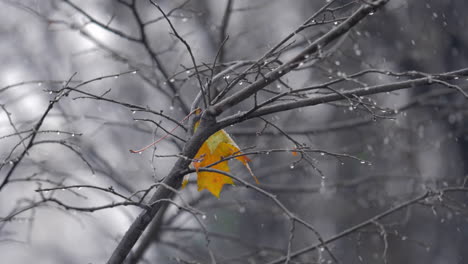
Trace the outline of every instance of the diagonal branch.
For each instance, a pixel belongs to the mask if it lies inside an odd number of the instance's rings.
[[[13,174],[16,169],[23,159],[28,153],[31,148],[33,147],[35,139],[41,126],[42,126],[44,121],[57,102],[64,96],[68,94],[62,89],[62,92],[56,96],[53,100],[50,101],[48,106],[37,123],[34,125],[29,142],[19,156],[19,157],[12,161],[12,167],[8,171],[6,175],[0,185],[0,191],[7,185],[10,178]],[[72,79],[76,74],[75,72],[70,78],[64,87],[66,87],[70,83]]]
[[[245,120],[270,114],[308,106],[312,106],[321,104],[331,102],[347,99],[348,96],[361,96],[377,94],[415,87],[423,85],[427,85],[440,84],[439,81],[456,79],[459,76],[464,76],[468,75],[468,68],[464,68],[459,70],[415,79],[378,85],[367,87],[363,87],[337,93],[327,94],[312,98],[304,99],[292,102],[282,103],[264,107],[255,111],[245,113],[241,113],[225,118],[219,122],[222,123],[222,127]]]
[[[379,214],[371,218],[356,225],[345,230],[338,234],[327,239],[322,243],[322,242],[306,247],[291,253],[290,256],[292,258],[296,257],[308,252],[313,251],[321,247],[323,243],[328,244],[347,236],[357,231],[366,227],[374,224],[378,221],[382,219],[403,209],[407,208],[420,202],[429,197],[434,197],[442,195],[446,193],[455,192],[468,192],[468,189],[463,187],[449,187],[436,192],[432,191],[428,191],[412,199],[402,203]],[[283,263],[288,257],[282,257],[268,263],[269,264],[276,264]]]
[[[193,64],[196,74],[200,89],[203,95],[204,102],[205,108],[207,104],[205,92],[201,79],[195,59],[195,58],[192,51],[190,46],[185,39],[181,37],[166,14],[159,5],[152,0],[150,0],[151,4],[153,5],[161,12],[165,19],[168,23],[175,36],[183,43],[187,50],[189,54]]]
[[[217,116],[233,106],[234,106],[248,98],[268,85],[299,66],[300,63],[311,55],[321,51],[326,46],[343,35],[345,34],[359,22],[376,9],[384,5],[389,0],[377,0],[371,4],[367,4],[362,6],[343,22],[315,41],[297,55],[279,67],[265,75],[264,78],[260,78],[255,82],[247,87],[221,101],[208,109],[211,114]]]

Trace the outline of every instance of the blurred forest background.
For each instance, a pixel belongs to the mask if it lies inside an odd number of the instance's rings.
[[[0,107],[0,182],[15,168],[0,192],[0,256],[5,263],[104,263],[141,209],[136,206],[117,206],[88,213],[86,209],[123,201],[113,192],[141,197],[141,192],[167,175],[183,145],[176,137],[170,137],[140,155],[129,152],[165,135],[175,124],[156,114],[160,113],[182,121],[199,90],[191,59],[185,47],[172,32],[166,20],[150,1],[0,0],[0,8]],[[213,263],[213,254],[217,263],[283,263],[289,253],[317,245],[291,259],[290,263],[406,263],[467,263],[468,226],[467,195],[463,188],[468,174],[467,102],[462,92],[441,83],[363,97],[360,104],[353,105],[344,100],[272,114],[225,128],[245,152],[261,150],[262,154],[250,156],[252,169],[260,181],[259,187],[273,194],[293,213],[313,225],[325,240],[336,237],[325,250],[312,231],[298,224],[291,228],[290,221],[271,199],[239,184],[224,187],[219,200],[206,191],[198,192],[194,174],[187,186],[174,201],[203,212],[198,216],[170,205],[159,223],[151,225],[128,259],[129,263]],[[268,86],[268,91],[258,95],[259,99],[292,89],[315,85],[342,78],[336,89],[396,82],[423,73],[443,73],[465,68],[468,60],[467,2],[463,0],[390,0],[385,6],[366,18],[328,48],[322,60],[304,65]],[[158,1],[179,33],[189,44],[198,64],[210,75],[208,68],[218,55],[219,72],[238,62],[256,60],[330,1],[330,9],[317,18],[317,25],[295,35],[280,56],[286,59],[339,23],[364,1],[203,0],[177,1]],[[38,132],[34,128],[60,90],[68,84],[90,94],[72,92],[59,100],[47,114]],[[274,149],[293,149],[295,145],[290,138],[314,150],[305,157]],[[238,161],[231,161],[232,174],[253,183],[248,171]],[[234,78],[239,71],[226,72],[214,85],[221,86]],[[451,84],[466,91],[466,77],[459,76]],[[354,78],[348,76],[370,68],[382,71]],[[225,116],[246,110],[247,102],[228,110]],[[34,144],[19,161],[33,133]],[[401,208],[381,217],[381,213],[408,202]],[[185,131],[179,127],[174,133],[185,140]],[[141,23],[146,23],[144,39],[140,38]],[[463,191],[438,192],[456,187]],[[364,226],[341,233],[366,221]]]

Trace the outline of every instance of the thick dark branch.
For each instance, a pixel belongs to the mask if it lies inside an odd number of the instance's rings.
[[[433,80],[452,80],[457,78],[457,76],[463,76],[468,75],[468,68],[455,71],[431,76],[387,84],[377,85],[369,87],[363,87],[337,93],[323,95],[312,98],[300,100],[292,102],[283,103],[270,106],[264,107],[256,111],[251,112],[246,115],[242,113],[228,117],[220,121],[223,127],[241,121],[265,115],[299,108],[337,101],[345,99],[350,96],[361,96],[377,94],[415,87],[423,85],[441,84],[437,82]]]
[[[215,104],[219,100],[235,85],[244,78],[248,74],[250,70],[254,69],[256,67],[266,59],[271,56],[275,54],[275,53],[280,54],[281,49],[280,48],[288,41],[297,34],[304,30],[311,23],[323,12],[337,0],[332,0],[321,8],[310,17],[306,21],[278,43],[274,47],[269,50],[260,58],[254,63],[235,78],[214,100]]]
[[[376,9],[384,5],[389,0],[379,0],[374,2],[370,5],[366,4],[361,7],[342,23],[321,37],[316,40],[296,56],[276,69],[266,75],[247,87],[225,99],[215,105],[208,110],[215,116],[219,115],[226,110],[250,97],[251,96],[268,85],[299,66],[300,63],[311,55],[321,51],[324,47],[345,34],[359,22]]]
[[[219,130],[219,126],[214,123],[214,118],[210,116],[205,115],[200,123],[200,126],[194,135],[186,144],[182,153],[182,157],[178,159],[167,177],[163,181],[151,198],[148,204],[151,205],[150,209],[143,212],[138,216],[129,228],[122,239],[120,240],[119,244],[108,261],[107,264],[121,264],[126,258],[135,244],[141,236],[148,225],[162,207],[164,203],[160,202],[172,198],[174,194],[173,189],[178,189],[181,185],[183,176],[196,153],[205,140],[212,134],[218,130]]]

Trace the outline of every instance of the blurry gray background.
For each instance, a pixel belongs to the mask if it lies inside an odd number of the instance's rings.
[[[251,165],[263,188],[274,193],[293,212],[310,222],[327,238],[430,189],[459,185],[468,174],[467,109],[465,99],[458,92],[425,99],[424,95],[437,88],[419,87],[371,97],[381,108],[399,112],[391,119],[378,119],[374,122],[368,112],[354,110],[343,104],[330,104],[290,111],[265,117],[303,144],[325,152],[350,154],[367,162],[312,153],[314,165],[322,171],[322,176],[307,162],[294,163],[300,158],[284,152],[255,156]],[[189,105],[198,91],[195,78],[180,65],[191,66],[190,58],[165,21],[161,20],[147,27],[148,42],[158,55],[167,75],[163,76],[142,45],[125,39],[90,23],[88,18],[63,1],[14,1],[0,1],[0,102],[11,115],[11,120],[19,131],[30,129],[42,115],[58,89],[76,72],[73,81],[80,82],[107,75],[137,70],[136,72],[96,81],[84,86],[83,90],[99,95],[111,89],[105,97],[162,112],[180,121],[187,113],[183,108]],[[94,174],[77,154],[58,144],[41,144],[33,147],[12,176],[12,181],[0,193],[0,217],[39,200],[36,188],[63,185],[88,184],[106,188],[110,186],[127,195],[145,188],[166,175],[175,158],[152,158],[152,154],[176,154],[180,151],[181,141],[165,140],[157,145],[157,150],[135,155],[128,152],[164,135],[154,124],[133,119],[151,119],[170,129],[175,125],[155,115],[113,103],[83,98],[74,93],[60,101],[44,121],[38,140],[65,140],[73,143],[94,169]],[[466,34],[468,1],[390,0],[388,5],[359,24],[336,49],[333,54],[317,66],[287,75],[283,80],[293,87],[322,83],[329,79],[371,68],[400,72],[412,70],[435,73],[463,68],[467,61],[468,34]],[[9,221],[0,223],[0,255],[4,263],[104,263],[139,211],[136,207],[119,207],[90,213],[66,210],[55,204],[42,204]],[[204,222],[212,233],[210,247],[219,257],[219,263],[264,263],[285,254],[289,235],[289,222],[271,201],[246,188],[225,186],[220,199],[196,191],[196,184],[191,183],[182,193],[186,201],[205,213]],[[388,246],[385,258],[390,263],[465,263],[468,258],[466,248],[468,233],[465,203],[467,195],[451,195],[452,201],[426,201],[440,206],[417,205],[393,214],[381,221],[386,227]],[[321,7],[326,1],[261,1],[233,0],[222,62],[257,59]],[[162,230],[145,252],[144,259],[148,263],[185,263],[208,262],[205,237],[190,214],[170,207]],[[192,0],[169,16],[178,31],[189,43],[198,62],[211,64],[220,46],[220,27],[228,0]],[[345,263],[383,263],[384,242],[378,226],[369,226],[331,244],[330,249]],[[133,13],[117,1],[75,1],[74,4],[98,20],[136,38],[139,31]],[[295,146],[270,126],[258,136],[265,124],[259,120],[252,120],[227,129],[241,147],[262,149],[291,148]],[[96,206],[113,202],[115,197],[97,190],[83,188],[74,192],[56,191],[53,196],[73,206]],[[292,248],[296,250],[315,243],[317,238],[310,232],[297,225]],[[298,35],[291,54],[328,28],[326,24]],[[146,1],[136,1],[141,18],[145,21],[160,17],[160,13]],[[0,160],[6,161],[10,151],[19,141],[17,135],[0,139]],[[301,256],[296,260],[308,263],[329,263],[331,257],[319,250]],[[0,114],[0,137],[15,133],[4,110]],[[235,175],[250,181],[249,173],[236,161],[231,161],[231,168]],[[385,75],[373,75],[365,80],[372,85],[396,80]],[[166,12],[180,5],[182,1],[158,1]],[[279,83],[271,86],[270,90],[281,91],[288,88]],[[0,176],[2,181],[10,164],[4,164]],[[9,85],[27,81],[33,82],[5,89]],[[27,180],[33,174],[44,181]]]

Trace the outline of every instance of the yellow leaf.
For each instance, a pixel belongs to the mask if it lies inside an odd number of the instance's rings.
[[[206,189],[218,198],[224,184],[229,184],[234,185],[233,180],[229,177],[220,173],[203,171],[198,171],[201,168],[209,166],[217,162],[218,163],[210,167],[221,171],[229,172],[230,170],[227,160],[220,162],[222,159],[234,155],[241,155],[239,148],[229,135],[224,130],[220,130],[215,133],[206,140],[200,148],[195,156],[195,161],[193,165],[197,171],[197,181],[199,191]],[[258,184],[258,181],[247,162],[251,160],[245,156],[239,156],[235,158],[242,162]],[[195,129],[199,126],[198,121],[195,125]]]

